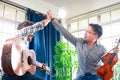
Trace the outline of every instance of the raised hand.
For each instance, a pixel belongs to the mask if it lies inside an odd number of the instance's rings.
[[[47,18],[41,21],[43,26],[46,26],[51,20],[50,10],[49,12],[48,10],[46,14]]]
[[[53,18],[52,12],[49,10],[48,9],[47,14],[49,19],[52,20]]]

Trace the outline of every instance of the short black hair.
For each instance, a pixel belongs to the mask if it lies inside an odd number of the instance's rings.
[[[17,30],[19,30],[28,26],[33,25],[33,22],[31,21],[25,21],[21,23],[20,23],[17,28]]]
[[[96,34],[98,35],[98,39],[99,38],[102,36],[103,32],[102,26],[100,25],[91,23],[91,24],[88,25],[91,26]]]

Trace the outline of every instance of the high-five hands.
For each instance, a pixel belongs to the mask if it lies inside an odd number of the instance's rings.
[[[53,16],[51,10],[48,10],[47,13],[49,19],[52,20],[53,18]]]
[[[50,22],[53,21],[54,18],[52,14],[51,10],[48,10],[46,13],[47,18],[42,21],[42,25],[45,26]]]
[[[46,15],[47,17],[47,18],[41,21],[42,25],[45,26],[51,21],[51,17],[48,11]]]

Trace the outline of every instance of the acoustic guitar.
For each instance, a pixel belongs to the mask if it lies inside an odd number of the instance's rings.
[[[19,38],[10,38],[9,40],[8,38],[3,46],[2,53],[2,59],[1,57],[2,61],[2,67],[4,72],[9,75],[14,75],[21,76],[25,74],[27,72],[31,72],[29,73],[34,74],[36,70],[36,69],[40,69],[40,68],[46,71],[48,75],[49,73],[50,75],[50,70],[48,66],[47,66],[43,63],[41,63],[37,61],[36,60],[36,56],[34,51],[33,50],[29,50],[23,41]]]

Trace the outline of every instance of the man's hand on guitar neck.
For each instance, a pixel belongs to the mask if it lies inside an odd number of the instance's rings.
[[[46,64],[43,64],[42,67],[40,67],[36,66],[36,69],[45,70],[46,70]]]

